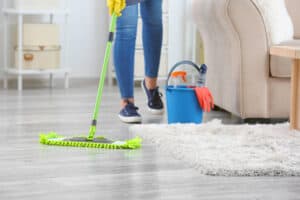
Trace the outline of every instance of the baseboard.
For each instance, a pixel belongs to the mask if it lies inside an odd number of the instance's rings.
[[[46,88],[44,89],[50,88],[50,85],[49,78],[42,77],[38,76],[40,77],[24,77],[23,80],[23,88],[26,89],[37,89]],[[69,84],[70,88],[74,88],[79,87],[83,85],[97,85],[98,83],[98,79],[96,78],[70,78],[69,80]],[[17,89],[17,78],[15,77],[10,77],[8,81],[8,89]],[[54,78],[54,88],[59,88],[64,89],[64,79],[62,78]],[[0,89],[3,89],[3,79],[0,78]]]
[[[49,76],[24,76],[23,79],[23,83],[24,89],[46,88],[50,88]],[[69,81],[70,88],[79,87],[83,85],[93,85],[98,86],[99,77],[71,77],[70,76]],[[64,81],[63,77],[59,77],[55,78],[54,76],[54,88],[64,88]],[[17,89],[17,77],[14,76],[9,78],[8,83],[8,88],[11,89]],[[166,80],[162,79],[158,79],[158,85],[162,88],[164,88],[166,84]],[[111,84],[115,86],[117,85],[117,82],[115,78],[111,81],[107,78],[106,80],[106,84]],[[136,80],[135,83],[135,87],[139,87],[141,83],[141,80]],[[4,88],[3,87],[3,77],[0,77],[0,89]]]

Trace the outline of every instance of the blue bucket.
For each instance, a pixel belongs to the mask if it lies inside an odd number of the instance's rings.
[[[197,124],[202,123],[203,116],[203,112],[199,104],[195,93],[193,88],[191,88],[184,86],[176,86],[168,85],[171,75],[176,69],[178,67],[182,65],[189,65],[195,68],[199,73],[200,71],[198,65],[190,61],[183,61],[174,65],[174,66],[169,73],[167,81],[166,92],[167,107],[168,117],[168,124],[177,123],[195,123]]]

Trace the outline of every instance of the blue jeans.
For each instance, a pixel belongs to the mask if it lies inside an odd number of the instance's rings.
[[[114,62],[117,79],[122,99],[134,98],[134,70],[135,48],[137,31],[138,13],[138,4],[128,6],[122,11],[122,16],[117,19],[116,38],[114,48]],[[150,78],[156,78],[158,75],[162,43],[162,36],[163,32],[162,23],[162,0],[147,0],[140,3],[140,11],[143,24],[142,38],[144,51],[145,75]]]

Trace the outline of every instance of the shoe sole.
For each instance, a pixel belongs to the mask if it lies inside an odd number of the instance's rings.
[[[163,115],[164,113],[164,109],[153,109],[151,108],[147,105],[148,110],[151,114],[156,115]],[[142,88],[145,95],[148,101],[147,93],[146,92],[146,88],[144,86],[143,81],[141,81],[141,88]]]
[[[148,107],[148,110],[151,114],[156,115],[163,115],[164,113],[164,109],[159,109],[161,110],[156,109],[152,109]]]
[[[118,115],[120,120],[125,123],[141,123],[142,122],[142,118],[140,117],[124,117],[120,115]]]

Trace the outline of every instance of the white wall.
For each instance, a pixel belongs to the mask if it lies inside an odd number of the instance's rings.
[[[107,38],[107,33],[109,17],[108,17],[105,0],[70,0],[70,13],[71,11],[69,30],[69,64],[72,70],[71,77],[98,77],[102,66],[103,59]],[[194,42],[191,38],[191,33],[190,24],[188,18],[188,4],[189,0],[185,1],[181,0],[170,0],[173,2],[169,4],[169,48],[168,46],[169,64],[171,67],[174,63],[184,59],[189,59],[193,60],[193,46]],[[0,36],[2,36],[2,16],[1,14],[0,23]],[[2,67],[2,48],[0,48],[0,67]],[[0,38],[0,47],[3,47],[2,43],[2,38]],[[2,0],[0,0],[0,6],[2,6]]]
[[[72,68],[71,77],[98,77],[101,69],[104,52],[107,38],[108,20],[106,5],[106,1],[102,0],[70,0],[70,12],[71,12],[69,20],[69,51],[68,55],[70,68]],[[3,27],[2,26],[2,15],[1,13],[0,42],[0,67],[2,68],[3,59],[2,52],[3,45],[2,34]],[[3,0],[0,0],[0,8],[2,11],[2,6]],[[56,19],[58,22],[63,19],[57,18]]]
[[[108,19],[106,5],[106,1],[102,0],[71,0],[70,6],[71,11],[69,33],[70,37],[69,44],[69,63],[72,69],[72,76],[77,77],[98,77],[102,66],[102,62],[108,36],[107,34],[108,30]]]

